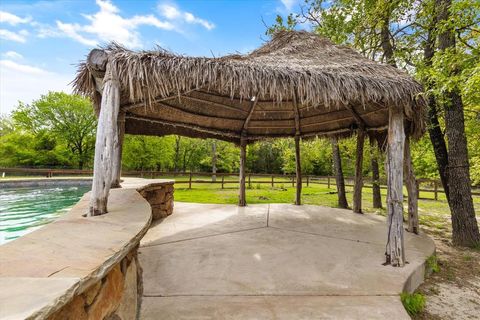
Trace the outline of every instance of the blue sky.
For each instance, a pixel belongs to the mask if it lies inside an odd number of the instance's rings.
[[[298,8],[302,0],[185,0],[159,0],[155,1],[139,0],[96,0],[16,1],[0,0],[0,114],[9,113],[17,104],[19,100],[28,103],[51,90],[72,91],[68,84],[74,77],[77,63],[84,58],[93,47],[113,41],[118,42],[132,49],[149,49],[156,45],[181,54],[200,56],[216,56],[238,52],[245,53],[261,45],[266,38],[264,25],[261,18],[268,24],[272,24],[277,14],[284,15]]]

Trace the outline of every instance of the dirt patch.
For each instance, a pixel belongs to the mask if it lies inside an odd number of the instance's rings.
[[[440,319],[445,320],[480,319],[480,251],[475,249],[461,248],[453,247],[451,243],[451,232],[449,227],[440,228],[430,228],[426,227],[424,231],[428,233],[434,240],[437,248],[437,258],[439,271],[430,275],[417,291],[426,296],[426,306],[424,311],[420,314],[414,317],[414,319]],[[444,226],[448,226],[451,221],[446,221]]]

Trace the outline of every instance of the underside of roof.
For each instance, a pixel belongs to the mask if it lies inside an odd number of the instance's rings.
[[[286,31],[277,33],[267,44],[247,55],[233,55],[217,58],[198,58],[178,56],[162,50],[133,52],[114,44],[106,48],[92,50],[87,62],[81,64],[74,86],[77,92],[93,97],[98,110],[103,80],[107,67],[119,79],[121,90],[120,109],[126,113],[126,133],[153,135],[177,134],[194,137],[215,138],[238,143],[242,137],[250,141],[267,138],[284,137],[299,135],[305,138],[326,135],[342,137],[350,134],[360,126],[364,126],[371,134],[384,132],[388,125],[388,108],[403,108],[410,134],[418,138],[425,130],[425,104],[420,95],[423,87],[405,73],[391,66],[368,60],[348,47],[335,45],[325,38],[306,32]]]

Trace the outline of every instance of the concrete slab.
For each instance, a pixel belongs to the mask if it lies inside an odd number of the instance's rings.
[[[387,237],[386,222],[385,218],[377,215],[363,214],[357,214],[350,210],[307,205],[298,206],[286,204],[271,204],[269,211],[269,226],[282,229],[293,230],[312,233],[328,237],[338,238],[359,241],[385,246]],[[435,248],[434,241],[424,234],[416,235],[411,233],[405,232],[405,244],[408,252],[414,250],[420,252],[433,252]]]
[[[175,203],[175,213],[148,231],[143,241],[139,256],[144,278],[144,300],[142,306],[142,319],[375,319],[409,319],[400,302],[399,295],[403,290],[412,290],[423,281],[424,264],[425,258],[434,252],[433,242],[425,236],[407,236],[407,255],[409,262],[403,269],[383,265],[386,233],[385,218],[354,214],[350,211],[313,206],[275,205],[260,205],[243,208],[225,205],[205,205]]]
[[[321,319],[382,320],[386,319],[405,320],[410,318],[403,307],[398,296],[391,296],[373,297],[369,296],[351,297],[317,297],[305,296],[299,297],[285,296],[237,297],[170,297],[158,298],[144,297],[141,319],[149,320],[208,319],[225,319],[232,320],[247,319],[304,320]]]
[[[268,205],[251,205],[247,207],[241,207],[229,205],[185,203],[176,202],[174,208],[174,213],[163,220],[152,225],[149,231],[141,241],[141,246],[149,246],[188,239],[208,236],[255,228],[267,227],[267,221]]]
[[[269,228],[263,228],[149,247],[141,248],[140,262],[144,271],[144,295],[149,296],[206,295],[394,295],[401,292],[405,281],[417,266],[421,259],[416,260],[403,268],[396,268],[381,265],[384,261],[384,252],[381,247],[358,242],[329,238],[323,238],[315,235]],[[415,257],[419,258],[417,253],[411,252]]]

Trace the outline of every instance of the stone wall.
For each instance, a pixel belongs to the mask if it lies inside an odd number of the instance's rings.
[[[152,220],[154,221],[159,219],[164,218],[172,214],[173,210],[174,202],[174,186],[173,181],[172,183],[154,184],[149,185],[143,188],[138,190],[141,195],[148,201],[151,206],[152,210]]]
[[[141,267],[138,262],[137,255],[137,248],[135,248],[106,274],[101,280],[90,287],[81,294],[76,296],[66,305],[48,318],[50,320],[96,320],[100,319],[113,320],[129,320],[136,319],[140,310],[141,296],[143,292]]]

